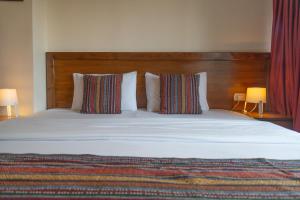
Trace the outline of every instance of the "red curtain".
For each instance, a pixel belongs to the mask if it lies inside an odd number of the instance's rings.
[[[300,0],[273,0],[273,22],[272,39],[271,58],[270,81],[270,105],[272,111],[292,116],[294,120],[294,129],[300,133]]]

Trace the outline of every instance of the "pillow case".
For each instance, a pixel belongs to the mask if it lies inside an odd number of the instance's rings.
[[[160,110],[160,77],[157,75],[152,74],[147,72],[145,75],[146,94],[147,100],[147,111],[150,112],[159,112]]]
[[[147,106],[147,111],[152,112],[159,112],[160,110],[160,100],[161,102],[160,95],[160,77],[157,75],[147,72],[146,71],[145,78],[146,86]],[[207,73],[205,72],[195,74],[199,76],[199,99],[202,112],[203,111],[208,111],[209,109],[208,103],[207,100]]]
[[[119,74],[115,75],[98,76],[86,75],[83,76],[83,101],[81,111],[81,113],[90,114],[117,114],[121,113],[121,91],[122,75]]]
[[[136,91],[136,87],[137,73],[135,70],[134,72],[124,73],[122,78],[121,91],[121,111],[125,111],[126,110],[131,111],[135,111],[137,110]],[[74,73],[73,75],[74,87],[73,100],[71,109],[75,111],[80,111],[82,107],[83,99],[83,76],[85,75],[78,73]],[[96,76],[101,76],[110,75],[108,74],[91,74],[89,75]]]
[[[163,114],[200,114],[202,113],[200,105],[199,96],[199,76],[195,75],[187,74],[188,75],[182,74],[161,74],[160,77],[161,85],[160,83],[161,102],[161,106],[160,113]]]
[[[121,110],[124,111],[136,111],[137,109],[136,91],[137,81],[137,72],[135,71],[136,72],[125,73],[124,72],[123,77],[121,89]]]

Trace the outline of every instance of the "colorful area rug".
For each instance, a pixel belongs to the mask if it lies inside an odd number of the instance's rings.
[[[8,154],[0,154],[0,199],[125,199],[248,199],[300,199],[300,161],[284,161],[260,159],[215,159],[211,160],[201,159],[155,158],[117,157],[108,157],[88,155],[38,155],[28,154],[24,155]]]

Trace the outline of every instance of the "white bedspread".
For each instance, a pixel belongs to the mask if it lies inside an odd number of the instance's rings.
[[[120,115],[85,115],[66,110],[48,110],[29,118],[13,120],[0,123],[0,153],[32,153],[55,154],[92,154],[110,156],[134,156],[151,157],[214,158],[259,158],[282,159],[300,159],[300,134],[267,122],[256,121],[237,113],[221,110],[213,110],[200,115],[162,115],[145,111],[127,112]]]

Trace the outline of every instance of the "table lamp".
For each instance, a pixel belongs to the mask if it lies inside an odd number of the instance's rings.
[[[0,106],[6,106],[7,108],[7,115],[8,117],[12,117],[12,106],[17,106],[18,102],[17,93],[16,89],[0,89]],[[17,117],[17,114],[16,115]]]
[[[254,87],[249,87],[251,88],[247,88],[246,101],[245,100],[244,110],[245,114],[247,111],[246,109],[247,103],[255,103],[255,105],[253,109],[249,112],[253,112],[256,108],[258,104],[258,111],[259,115],[263,115],[263,103],[266,103],[266,88]]]

